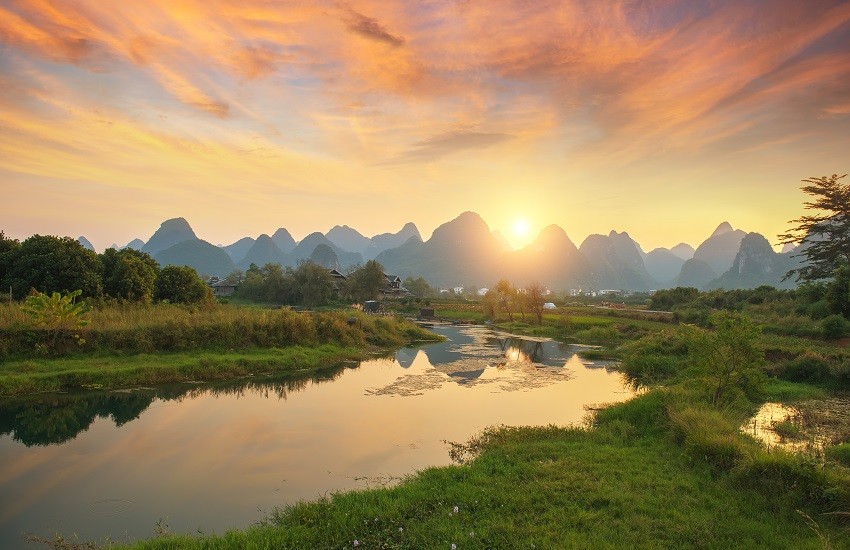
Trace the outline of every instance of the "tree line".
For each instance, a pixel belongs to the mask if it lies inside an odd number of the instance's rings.
[[[0,284],[4,295],[19,301],[34,292],[49,294],[56,292],[67,294],[79,290],[81,297],[89,299],[111,298],[141,303],[161,302],[182,303],[202,303],[212,299],[211,290],[191,267],[170,265],[161,267],[149,254],[128,248],[117,250],[110,248],[100,255],[87,249],[71,237],[33,235],[21,242],[8,238],[0,230]]]

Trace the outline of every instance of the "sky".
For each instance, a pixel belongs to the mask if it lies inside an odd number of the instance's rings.
[[[296,239],[345,223],[367,236],[396,231],[412,220],[426,239],[435,228],[466,211],[477,212],[516,247],[528,243],[545,225],[559,224],[578,245],[588,234],[627,231],[647,250],[684,241],[696,246],[721,222],[763,234],[773,243],[803,211],[802,179],[850,172],[850,2],[782,0],[737,1],[457,0],[317,2],[253,0],[0,1],[0,230],[19,240],[36,233],[87,237],[98,250],[139,237],[145,240],[168,218],[186,217],[199,237],[219,245],[286,227]]]

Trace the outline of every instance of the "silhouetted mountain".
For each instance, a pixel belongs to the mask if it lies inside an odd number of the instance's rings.
[[[83,247],[91,251],[94,251],[94,248],[90,241],[83,236],[78,236],[77,240]]]
[[[682,258],[666,248],[657,248],[647,253],[644,259],[647,272],[660,284],[658,288],[666,288],[672,286],[681,271],[682,267],[686,260]]]
[[[728,221],[724,221],[717,227],[710,237],[714,237],[722,235],[726,233],[733,232],[734,230],[732,226]]]
[[[508,252],[514,251],[512,247],[506,238],[501,232],[497,230],[493,230],[492,234],[501,247],[503,251]]]
[[[180,217],[164,221],[156,232],[151,237],[141,250],[153,256],[179,243],[189,240],[199,240],[188,223],[184,218]]]
[[[120,248],[127,248],[135,250],[140,250],[144,247],[145,243],[145,242],[140,239],[136,238],[131,241],[123,247]]]
[[[382,252],[376,259],[384,266],[386,271],[404,278],[408,276],[422,276],[432,284],[439,286],[461,285],[488,286],[506,274],[505,266],[501,260],[505,256],[501,246],[493,236],[488,226],[480,216],[472,212],[465,212],[457,218],[438,227],[429,240],[423,243],[420,238],[412,237],[400,247]]]
[[[579,249],[585,256],[594,274],[596,285],[600,288],[644,291],[656,288],[658,284],[647,271],[642,258],[642,252],[639,246],[626,232],[620,233],[612,230],[608,236],[594,234],[587,237]]]
[[[797,245],[792,243],[785,243],[781,249],[781,253],[784,254],[795,251],[797,247]]]
[[[511,263],[514,267],[510,276],[517,285],[523,286],[528,283],[538,281],[554,291],[564,291],[574,288],[588,288],[594,285],[592,272],[586,258],[569,238],[564,230],[556,225],[550,225],[542,230],[536,239],[529,245],[510,255]]]
[[[408,222],[396,233],[385,233],[377,235],[371,238],[368,246],[363,252],[363,256],[365,260],[374,259],[381,253],[387,250],[401,246],[407,242],[411,237],[415,237],[421,241],[421,236],[415,224]]]
[[[247,270],[252,263],[260,267],[270,263],[276,263],[284,266],[292,263],[291,259],[279,249],[272,239],[266,234],[262,234],[257,239],[241,260],[236,264],[240,269]]]
[[[228,254],[234,262],[238,264],[246,255],[256,241],[251,237],[245,237],[233,243],[222,247]]]
[[[797,285],[793,280],[783,281],[783,276],[791,269],[798,267],[798,262],[788,254],[781,254],[775,252],[765,237],[757,233],[748,233],[742,240],[732,267],[722,275],[707,284],[704,288],[709,289],[723,288],[728,290],[737,289],[753,288],[763,285],[769,285],[778,288],[793,288]]]
[[[346,225],[340,226],[335,226],[325,235],[330,242],[342,249],[351,252],[363,253],[368,248],[371,243],[370,239],[364,236],[354,229]]]
[[[710,237],[699,246],[696,250],[693,257],[708,264],[716,274],[723,273],[731,267],[740,246],[741,241],[747,233],[741,230],[733,230],[732,226],[727,222],[723,222],[717,228]]]
[[[710,265],[703,261],[695,258],[686,261],[683,265],[675,286],[701,288],[717,277],[717,273],[712,269]]]
[[[286,228],[280,228],[275,231],[271,238],[275,244],[283,253],[288,254],[292,252],[296,246],[296,242]]]
[[[680,243],[670,249],[670,252],[686,261],[694,257],[695,250],[692,246],[686,243]]]
[[[290,255],[293,260],[292,265],[296,264],[300,260],[309,260],[318,245],[324,244],[330,247],[336,254],[339,260],[339,263],[343,270],[349,267],[363,263],[363,256],[359,253],[346,251],[335,245],[322,234],[318,232],[314,232],[299,242]]]
[[[338,257],[330,246],[323,244],[318,244],[310,257],[310,261],[326,268],[339,270],[340,268]]]
[[[162,266],[171,265],[184,265],[194,268],[202,276],[226,276],[236,269],[236,266],[227,253],[223,249],[208,242],[196,238],[191,240],[185,240],[153,255],[154,259]]]

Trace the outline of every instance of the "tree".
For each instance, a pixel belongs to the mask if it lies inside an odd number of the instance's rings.
[[[10,250],[3,254],[4,262],[8,267],[3,284],[4,288],[12,287],[13,295],[22,299],[32,289],[51,294],[55,292],[68,293],[79,289],[84,297],[99,297],[102,292],[102,266],[96,253],[85,248],[73,238],[64,237],[33,235],[22,242],[20,246],[12,246]]]
[[[179,303],[194,304],[212,301],[212,291],[200,278],[193,268],[185,266],[168,265],[162,269],[157,280],[155,296],[157,300],[166,300],[172,303]]]
[[[100,255],[100,259],[103,266],[103,279],[104,295],[137,302],[149,303],[153,298],[159,271],[159,265],[149,254],[128,248],[117,250],[110,248]]]
[[[815,199],[803,203],[805,207],[818,212],[790,221],[797,225],[788,232],[779,236],[781,243],[791,243],[799,245],[799,251],[795,256],[805,258],[805,264],[788,272],[786,278],[796,275],[797,279],[808,281],[831,278],[841,264],[850,264],[850,184],[840,182],[846,175],[834,175],[803,180],[806,184],[801,189]]]
[[[332,281],[328,269],[311,261],[307,261],[300,263],[293,273],[296,293],[300,303],[308,307],[313,307],[327,303],[333,290]]]
[[[14,253],[20,246],[20,242],[18,240],[7,238],[1,229],[0,231],[0,284],[5,284],[4,288],[0,289],[0,295],[6,295],[5,292],[8,291],[8,287],[10,284],[5,282],[7,273],[11,267]]]
[[[764,361],[764,353],[758,345],[759,327],[743,315],[726,311],[720,311],[711,315],[710,320],[714,330],[707,330],[692,326],[685,327],[685,335],[690,357],[696,371],[708,384],[712,393],[712,404],[719,405],[733,391],[740,391],[750,398],[755,397],[764,379],[762,368]]]
[[[420,277],[414,278],[408,277],[403,281],[403,286],[412,294],[420,298],[431,296],[433,292],[431,287],[424,278]]]
[[[356,270],[349,276],[347,285],[348,293],[351,297],[359,302],[376,299],[380,296],[381,291],[386,287],[387,282],[383,266],[378,262],[374,260],[370,260],[361,268]]]
[[[838,314],[843,315],[846,319],[850,319],[850,264],[844,264],[835,270],[833,279],[827,287],[825,298],[832,312]]]
[[[513,309],[516,304],[516,290],[510,282],[505,279],[500,279],[495,286],[496,298],[499,308],[507,313],[509,321],[513,323]]]
[[[542,325],[542,317],[544,309],[545,297],[546,288],[540,283],[535,281],[526,286],[526,300],[528,305],[531,310],[537,317],[538,325]]]

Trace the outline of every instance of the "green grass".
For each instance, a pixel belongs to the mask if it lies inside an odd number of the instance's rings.
[[[770,379],[762,390],[765,401],[772,401],[786,403],[790,403],[812,399],[823,399],[826,395],[825,390],[820,387],[808,384],[791,382],[783,380],[774,379]]]
[[[171,383],[176,382],[219,380],[260,373],[309,372],[338,362],[360,360],[366,355],[362,349],[324,344],[316,347],[293,346],[282,348],[248,350],[237,352],[193,352],[140,354],[124,356],[78,357],[55,359],[28,359],[0,363],[0,397],[21,395],[39,392],[62,391],[85,388],[114,388]]]
[[[275,511],[262,525],[211,537],[172,536],[140,542],[132,548],[352,548],[356,539],[362,548],[471,548],[821,548],[821,541],[798,512],[778,505],[771,495],[739,485],[734,477],[696,463],[665,435],[643,435],[621,419],[589,431],[577,428],[508,428],[483,434],[483,452],[469,465],[426,469],[394,488],[343,493],[308,503],[301,503]],[[847,543],[847,536],[826,522],[820,527],[836,546]]]

